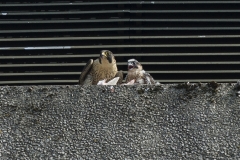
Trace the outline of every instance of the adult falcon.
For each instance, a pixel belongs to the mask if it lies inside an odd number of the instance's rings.
[[[137,60],[133,59],[129,59],[128,62],[128,72],[126,78],[125,77],[126,83],[132,82],[130,81],[135,80],[134,84],[159,84],[159,83],[155,81],[151,75],[145,71],[144,71],[142,66]]]
[[[121,84],[122,82],[123,77],[123,73],[122,71],[118,71],[115,58],[114,57],[112,52],[108,50],[102,50],[100,54],[100,57],[95,60],[91,59],[88,62],[85,66],[80,76],[79,80],[79,84],[82,85],[97,85],[99,81],[104,80],[107,82],[114,78],[115,77],[119,77],[118,83],[116,84]]]

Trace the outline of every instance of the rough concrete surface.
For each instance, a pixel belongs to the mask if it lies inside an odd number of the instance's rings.
[[[18,86],[0,86],[0,159],[194,159],[198,160],[205,159],[240,159],[240,98],[236,94],[237,90],[234,88],[234,84],[223,84],[217,85],[213,84],[196,84],[192,85],[186,84],[166,84],[159,86],[115,86],[114,91],[108,86]]]

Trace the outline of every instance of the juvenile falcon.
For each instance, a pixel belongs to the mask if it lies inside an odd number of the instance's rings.
[[[121,84],[122,82],[123,77],[123,73],[122,71],[118,71],[115,58],[114,57],[112,52],[108,50],[102,50],[99,57],[96,60],[90,59],[86,65],[85,66],[80,76],[79,80],[79,84],[82,85],[97,85],[100,80],[105,80],[106,78],[106,83],[115,77],[119,77],[118,83],[116,84]]]
[[[125,77],[126,83],[132,82],[130,81],[135,80],[134,84],[158,84],[160,83],[156,82],[150,74],[144,71],[142,66],[137,60],[133,59],[129,59],[128,62],[128,72],[126,78]]]

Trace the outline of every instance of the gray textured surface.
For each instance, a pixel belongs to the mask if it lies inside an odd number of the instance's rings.
[[[71,158],[76,159],[200,159],[240,159],[240,98],[235,94],[234,85],[226,84],[222,84],[215,90],[210,86],[204,83],[200,86],[190,87],[174,85],[162,85],[161,87],[149,86],[119,86],[115,87],[115,92],[110,92],[107,86],[38,86],[0,87],[0,125],[0,155],[1,159],[67,159]]]

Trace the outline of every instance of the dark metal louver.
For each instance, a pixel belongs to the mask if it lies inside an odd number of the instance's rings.
[[[214,80],[220,82],[231,82],[240,79],[240,51],[240,1],[120,1],[43,1],[39,2],[35,1],[9,1],[0,2],[0,85],[52,84],[77,84],[80,73],[86,62],[91,58],[95,58],[99,56],[100,50],[105,49],[111,50],[114,53],[118,63],[118,69],[126,72],[128,59],[135,58],[143,64],[144,69],[150,73],[154,78],[160,82],[168,83],[177,82],[206,82]]]

